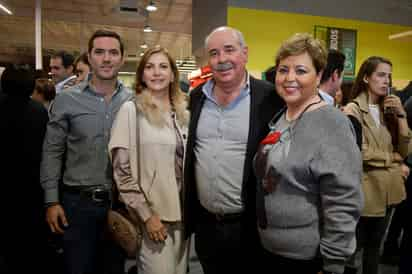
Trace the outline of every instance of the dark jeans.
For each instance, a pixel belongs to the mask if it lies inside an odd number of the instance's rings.
[[[277,273],[281,274],[285,273],[290,274],[316,274],[320,272],[321,268],[321,259],[317,258],[310,260],[300,260],[288,258],[282,256],[276,255],[268,251],[264,250],[263,259],[263,267],[264,271],[259,272],[259,274],[266,274],[264,273],[270,274]]]
[[[250,273],[260,273],[257,269],[262,266],[255,260],[260,257],[261,251],[259,248],[260,245],[256,233],[246,227],[244,217],[235,218],[228,220],[217,220],[203,211],[199,216],[195,231],[195,249],[202,267],[204,274]]]
[[[357,230],[357,252],[360,252],[363,248],[362,263],[362,274],[378,274],[379,263],[380,259],[380,246],[383,239],[384,234],[385,230],[385,217],[361,217],[358,223]]]
[[[125,257],[122,251],[116,247],[109,241],[105,239],[105,232],[107,213],[109,207],[109,203],[97,203],[88,198],[82,196],[78,194],[68,193],[63,193],[63,205],[69,224],[63,236],[63,244],[65,263],[67,274],[95,274],[110,273],[117,274],[124,273],[124,265]]]

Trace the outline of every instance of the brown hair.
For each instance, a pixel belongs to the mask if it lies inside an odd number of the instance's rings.
[[[85,64],[90,68],[90,64],[88,59],[88,55],[87,52],[85,52],[83,53],[76,58],[74,62],[74,68],[76,69],[77,64],[80,62],[84,63]]]
[[[379,64],[384,63],[389,64],[392,68],[392,64],[391,61],[383,57],[377,56],[372,56],[368,58],[362,63],[362,64],[357,74],[352,90],[350,98],[353,100],[355,98],[361,93],[363,92],[367,92],[368,88],[368,84],[364,82],[365,75],[366,77],[370,77],[372,74],[376,69]]]
[[[327,51],[325,47],[321,41],[317,39],[313,38],[313,36],[307,33],[296,33],[281,44],[276,56],[276,67],[278,67],[280,61],[290,56],[294,56],[302,54],[307,52],[311,58],[314,66],[318,75],[325,68],[327,61]]]
[[[55,86],[54,82],[46,78],[40,78],[35,80],[35,85],[34,89],[40,94],[43,96],[44,100],[48,101],[49,102],[53,100],[55,98],[56,94]]]
[[[110,37],[115,39],[118,40],[120,47],[121,54],[123,57],[124,53],[124,45],[119,34],[115,32],[107,30],[97,30],[91,37],[89,40],[88,45],[88,53],[91,53],[92,50],[94,45],[94,41],[96,38],[103,37]]]
[[[169,88],[169,95],[172,107],[180,100],[184,100],[185,96],[183,92],[179,89],[179,72],[174,59],[171,56],[165,48],[158,46],[147,49],[141,59],[137,68],[136,75],[136,94],[139,94],[143,92],[143,90],[147,88],[147,86],[143,79],[144,70],[147,63],[150,57],[155,54],[160,53],[164,54],[167,58],[169,62],[174,78],[173,82],[170,83]]]

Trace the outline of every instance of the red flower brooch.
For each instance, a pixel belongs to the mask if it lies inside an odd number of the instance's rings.
[[[273,144],[277,143],[280,138],[281,134],[281,132],[279,131],[275,131],[270,133],[266,136],[267,137],[263,139],[260,144],[265,145],[269,144]]]

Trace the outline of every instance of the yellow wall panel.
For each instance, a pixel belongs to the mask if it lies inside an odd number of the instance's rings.
[[[248,69],[252,71],[263,71],[274,64],[274,58],[281,42],[297,32],[308,32],[314,34],[314,25],[352,29],[357,30],[356,72],[362,63],[367,57],[374,55],[379,55],[390,59],[393,63],[393,77],[395,81],[402,80],[412,79],[412,43],[403,41],[392,41],[388,39],[388,35],[410,30],[412,27],[376,23],[354,20],[343,19],[278,12],[229,7],[228,12],[228,25],[237,28],[243,32],[247,43],[249,47],[249,56]]]

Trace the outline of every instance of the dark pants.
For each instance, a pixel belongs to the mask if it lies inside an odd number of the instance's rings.
[[[14,207],[11,205],[8,206],[9,212],[2,211],[0,215],[2,219],[0,227],[0,274],[26,273],[57,273],[51,271],[49,260],[53,259],[48,251],[47,238],[47,226],[43,215],[44,209],[43,207],[33,210],[28,203],[26,208]]]
[[[261,253],[260,246],[257,236],[257,233],[250,229],[245,225],[246,221],[244,217],[232,218],[225,220],[218,220],[204,211],[199,216],[195,231],[195,249],[202,267],[204,274],[251,273],[261,273],[256,270],[262,266],[256,260],[256,258],[261,258],[260,253]]]
[[[385,217],[361,217],[358,224],[357,229],[357,252],[363,249],[362,264],[362,274],[378,274],[379,263],[380,259],[380,246],[383,239],[384,234],[385,230]]]
[[[384,255],[399,255],[399,240],[401,236],[403,228],[403,224],[404,220],[408,218],[408,213],[406,209],[406,201],[402,201],[401,203],[397,205],[394,209],[394,213],[390,221],[389,225],[388,234],[387,234],[384,246]]]
[[[99,203],[95,202],[91,199],[83,197],[79,194],[67,193],[63,193],[63,205],[69,224],[63,236],[63,244],[65,263],[67,274],[95,274],[110,273],[117,274],[124,273],[124,264],[125,258],[123,252],[105,239],[105,232],[107,213],[109,206],[109,202]]]
[[[263,256],[263,267],[264,271],[259,272],[259,274],[266,274],[264,273],[270,274],[277,273],[281,274],[285,273],[290,274],[316,274],[320,272],[321,268],[321,259],[317,258],[310,260],[300,260],[288,258],[282,256],[276,255],[270,252],[265,250]]]

